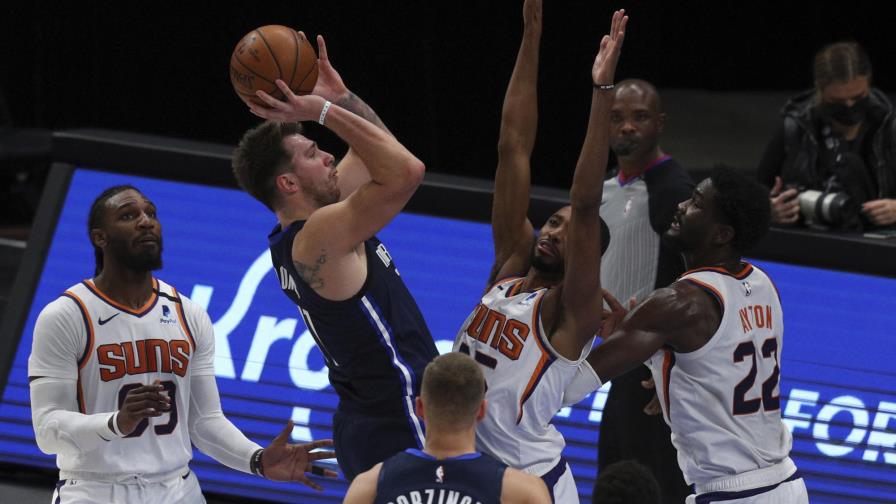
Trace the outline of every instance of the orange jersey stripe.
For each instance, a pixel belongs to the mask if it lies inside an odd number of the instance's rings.
[[[83,282],[89,289],[93,293],[109,304],[118,309],[127,313],[138,316],[142,316],[148,309],[154,305],[158,297],[158,285],[157,281],[154,277],[152,280],[153,288],[152,294],[145,304],[135,310],[117,302],[98,289],[92,280],[88,279]]]
[[[670,399],[669,392],[671,376],[671,371],[675,361],[673,351],[669,349],[664,349],[663,374],[663,387],[665,410],[667,420],[671,421],[670,404]]]
[[[696,279],[692,278],[685,278],[684,281],[692,283],[709,291],[714,294],[718,301],[720,305],[722,312],[724,312],[725,302],[724,298],[718,290],[711,285]]]
[[[539,296],[534,305],[531,325],[534,335],[534,339],[540,350],[542,355],[528,382],[520,399],[517,423],[521,421],[523,410],[523,405],[530,396],[541,377],[546,367],[550,360],[550,354],[541,341],[540,318],[540,307],[546,291],[544,291]]]
[[[172,286],[172,290],[177,300],[175,304],[179,315],[179,321],[182,328],[185,333],[188,337],[193,352],[195,353],[196,349],[195,341],[193,337],[192,333],[186,321],[182,304],[183,303],[176,289]]]
[[[66,291],[64,295],[75,301],[78,304],[82,314],[87,331],[88,338],[84,353],[78,363],[78,368],[79,370],[83,368],[89,360],[94,346],[94,332],[89,312],[81,299],[77,295],[70,291]]]

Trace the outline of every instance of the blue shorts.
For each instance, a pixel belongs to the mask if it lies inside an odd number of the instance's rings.
[[[333,415],[333,430],[334,446],[340,468],[345,478],[350,482],[359,474],[397,453],[409,448],[422,449],[422,442],[411,423],[404,417],[374,417],[338,411]]]

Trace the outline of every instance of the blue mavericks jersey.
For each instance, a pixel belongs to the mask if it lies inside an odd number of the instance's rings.
[[[375,504],[423,503],[496,504],[500,502],[503,478],[507,466],[488,456],[480,453],[471,453],[452,458],[438,459],[417,449],[409,449],[393,456],[383,463],[378,480]]]
[[[340,398],[339,410],[372,415],[398,415],[411,421],[417,431],[420,427],[414,412],[413,398],[419,394],[419,386],[425,366],[438,355],[434,342],[417,305],[401,278],[391,257],[383,244],[375,237],[364,241],[367,260],[367,279],[360,291],[353,297],[343,301],[330,301],[319,296],[297,273],[292,258],[293,240],[306,221],[296,221],[283,230],[278,224],[269,237],[272,260],[285,294],[298,306],[305,323],[327,361],[330,382]]]

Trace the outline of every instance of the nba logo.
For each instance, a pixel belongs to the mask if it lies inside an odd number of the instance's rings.
[[[752,289],[750,283],[746,281],[745,281],[741,283],[745,290],[745,296],[750,296]]]
[[[437,483],[444,483],[444,470],[443,466],[439,465],[435,472],[436,480]]]
[[[170,310],[168,306],[167,305],[163,305],[162,310],[162,315],[164,318],[168,318],[170,315]]]

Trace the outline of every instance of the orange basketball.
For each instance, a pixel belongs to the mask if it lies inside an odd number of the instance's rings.
[[[317,55],[308,41],[291,28],[279,25],[266,25],[253,30],[242,38],[235,47],[230,60],[230,78],[235,91],[244,102],[266,107],[266,104],[255,95],[255,90],[262,90],[281,100],[285,98],[283,94],[276,86],[275,82],[278,78],[286,82],[292,91],[297,94],[309,94],[316,84],[318,74]]]

